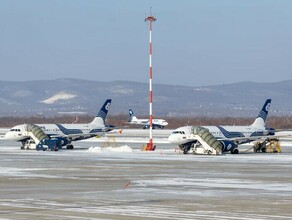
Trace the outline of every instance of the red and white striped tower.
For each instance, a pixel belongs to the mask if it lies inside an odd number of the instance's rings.
[[[148,21],[149,21],[150,27],[150,42],[149,40],[150,45],[149,52],[150,52],[149,61],[149,98],[149,133],[150,133],[148,146],[152,149],[153,149],[153,145],[152,130],[152,93],[152,23],[157,20],[156,19],[153,15],[152,17],[151,8],[150,11],[150,17],[149,15],[146,19],[145,17],[145,22]]]

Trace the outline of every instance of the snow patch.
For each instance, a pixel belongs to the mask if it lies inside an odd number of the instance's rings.
[[[134,91],[131,89],[126,88],[122,86],[116,86],[116,87],[111,89],[111,92],[114,94],[123,94],[127,95],[128,94],[132,94]]]
[[[61,91],[51,97],[45,100],[39,102],[41,102],[47,104],[53,104],[61,100],[67,100],[75,98],[77,95],[64,92],[65,91]]]
[[[91,147],[87,150],[90,152],[98,153],[103,152],[133,152],[133,149],[126,145],[118,147]]]
[[[209,92],[212,90],[208,88],[202,88],[204,87],[200,88],[195,88],[192,90],[197,91]]]

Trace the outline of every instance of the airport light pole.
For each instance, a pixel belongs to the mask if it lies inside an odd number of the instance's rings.
[[[152,113],[152,100],[153,96],[152,91],[152,23],[157,20],[156,19],[153,15],[152,17],[151,7],[150,10],[150,17],[149,15],[146,19],[145,17],[145,22],[149,21],[150,26],[150,30],[149,51],[150,52],[149,59],[149,141],[148,145],[151,150],[153,149],[153,145],[152,128],[152,118],[153,120]]]

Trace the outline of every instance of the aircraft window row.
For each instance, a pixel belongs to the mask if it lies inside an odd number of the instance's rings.
[[[20,132],[20,129],[12,129],[9,131],[13,131]]]
[[[185,132],[183,131],[174,131],[173,134],[185,134]]]
[[[46,131],[60,131],[60,129],[43,129]]]

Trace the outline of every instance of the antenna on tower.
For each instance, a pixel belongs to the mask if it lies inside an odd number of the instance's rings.
[[[150,37],[149,42],[150,46],[149,57],[149,143],[147,144],[150,149],[154,149],[153,147],[152,128],[152,118],[153,120],[152,113],[152,101],[153,97],[152,88],[152,23],[157,20],[156,19],[153,15],[152,17],[152,7],[150,7],[150,16],[149,16],[145,18],[145,22],[149,21],[150,27]]]

